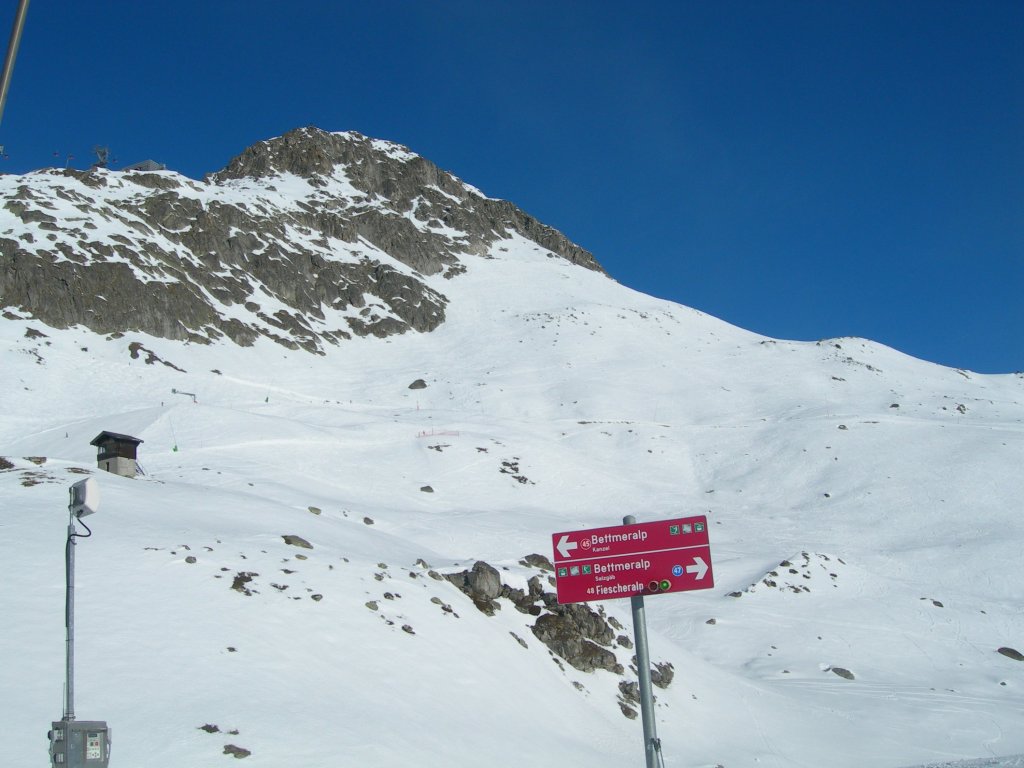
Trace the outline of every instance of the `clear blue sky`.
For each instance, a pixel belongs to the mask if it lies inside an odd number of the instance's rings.
[[[109,145],[118,165],[152,157],[193,178],[218,169],[248,145],[303,125],[360,132],[404,144],[493,196],[508,199],[593,252],[611,275],[626,285],[706,311],[739,326],[776,337],[807,340],[844,335],[865,336],[927,360],[983,372],[1024,371],[1024,1],[828,1],[824,2],[605,0],[307,0],[179,0],[175,2],[32,0],[1,130],[4,172],[21,172],[51,164],[89,165],[93,145]],[[18,3],[3,0],[4,39]]]

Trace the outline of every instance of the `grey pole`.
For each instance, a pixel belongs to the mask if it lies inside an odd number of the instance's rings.
[[[20,0],[13,26],[0,82],[0,120],[2,120],[3,113],[13,72],[14,65],[18,50],[29,3],[29,0]]]
[[[66,699],[63,720],[70,722],[75,719],[74,708],[74,563],[75,540],[74,515],[71,513],[68,528],[68,536],[66,548],[66,693]]]
[[[110,729],[105,721],[76,721],[74,706],[74,591],[75,539],[91,536],[92,532],[84,522],[82,524],[88,534],[78,534],[75,521],[98,510],[99,490],[93,477],[72,484],[70,491],[69,516],[65,553],[66,575],[66,601],[65,610],[66,632],[66,679],[64,712],[61,720],[52,722],[52,727],[48,734],[51,767],[60,768],[106,768],[109,764],[110,740]]]
[[[645,614],[644,599],[642,594],[631,597],[632,614],[638,671],[641,713],[645,748],[646,768],[658,768],[661,763],[661,745],[657,735],[655,718]],[[623,525],[633,525],[637,523],[635,516],[628,515],[623,518]]]

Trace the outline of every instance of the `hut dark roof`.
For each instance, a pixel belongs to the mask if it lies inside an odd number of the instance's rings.
[[[97,446],[104,442],[111,439],[124,442],[129,442],[137,445],[143,443],[143,440],[127,435],[107,431],[103,431],[90,442],[90,445]]]

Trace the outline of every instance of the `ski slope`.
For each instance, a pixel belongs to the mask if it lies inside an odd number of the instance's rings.
[[[801,342],[767,339],[685,307],[654,299],[556,259],[526,240],[510,238],[453,280],[429,278],[449,300],[446,322],[434,333],[350,340],[320,357],[262,341],[251,347],[187,344],[134,334],[113,338],[47,327],[9,306],[0,325],[0,453],[11,466],[0,472],[0,711],[7,725],[6,766],[44,765],[48,724],[62,715],[64,559],[67,486],[89,474],[100,482],[103,504],[77,548],[77,717],[108,720],[113,732],[112,766],[218,766],[232,759],[228,745],[247,750],[247,767],[538,766],[643,764],[640,723],[623,716],[618,699],[634,651],[618,641],[613,649],[626,673],[580,672],[554,658],[509,601],[488,617],[442,576],[487,560],[510,586],[523,588],[539,571],[520,562],[531,552],[549,556],[551,532],[690,514],[709,516],[715,589],[647,599],[652,662],[671,662],[676,679],[657,695],[657,724],[667,766],[897,767],[912,765],[1018,766],[1024,747],[1024,663],[996,651],[1023,647],[1024,378],[945,369],[860,338]],[[144,475],[131,480],[96,471],[91,439],[103,429],[138,436]],[[628,600],[600,604],[632,637]],[[285,536],[301,536],[312,549],[287,544]]]

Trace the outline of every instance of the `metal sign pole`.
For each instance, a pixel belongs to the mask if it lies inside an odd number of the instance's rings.
[[[644,599],[642,594],[631,596],[631,603],[638,672],[641,713],[645,748],[646,768],[659,768],[661,761],[661,745],[657,736],[646,625]],[[637,522],[635,516],[628,515],[623,518],[624,525],[633,525]]]
[[[623,525],[552,533],[552,543],[558,603],[563,605],[626,597],[631,598],[646,764],[647,768],[664,768],[660,741],[657,736],[645,613],[644,596],[713,588],[714,584],[706,515],[698,515],[638,524],[634,515],[623,517]]]

